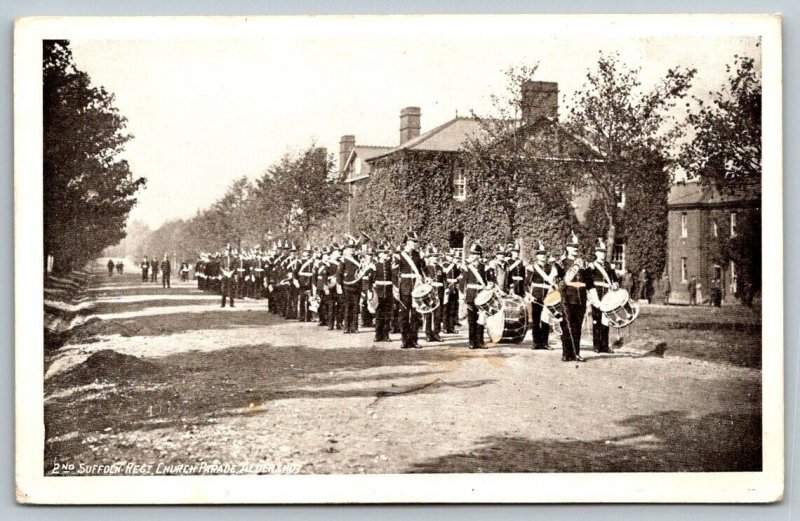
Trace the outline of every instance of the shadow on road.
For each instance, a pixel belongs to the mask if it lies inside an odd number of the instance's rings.
[[[570,439],[561,440],[490,436],[483,439],[469,452],[452,454],[415,464],[409,471],[416,473],[463,473],[566,472],[699,472],[762,471],[761,416],[745,414],[710,414],[695,419],[680,411],[667,411],[649,415],[639,415],[630,417],[617,423],[633,431],[625,436],[589,441]]]

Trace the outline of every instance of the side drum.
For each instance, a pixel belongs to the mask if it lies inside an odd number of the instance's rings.
[[[421,284],[412,291],[412,299],[417,312],[424,314],[430,313],[439,307],[439,302],[437,292],[433,291],[433,287],[428,284]]]
[[[600,303],[600,310],[610,325],[616,328],[624,328],[631,324],[638,316],[640,310],[638,306],[630,301],[629,295],[627,291],[623,289],[619,289],[614,291],[611,291],[604,296]]]

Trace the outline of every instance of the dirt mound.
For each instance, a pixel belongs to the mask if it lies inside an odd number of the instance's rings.
[[[124,354],[111,350],[102,350],[93,354],[82,363],[78,365],[63,377],[65,383],[72,386],[84,385],[97,381],[115,381],[136,380],[156,374],[160,371],[159,367],[155,364],[134,356]]]

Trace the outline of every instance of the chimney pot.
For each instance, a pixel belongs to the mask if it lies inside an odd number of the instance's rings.
[[[340,140],[339,166],[339,170],[340,174],[343,172],[344,166],[349,156],[355,145],[355,135],[343,135]]]

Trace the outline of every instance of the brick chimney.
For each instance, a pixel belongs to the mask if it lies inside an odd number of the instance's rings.
[[[558,119],[558,83],[554,82],[531,81],[527,81],[522,84],[521,101],[522,120],[529,122],[534,122],[544,117]]]
[[[401,145],[419,136],[421,127],[421,109],[418,107],[406,107],[401,110],[400,117],[400,145]]]
[[[355,135],[343,135],[340,140],[339,167],[339,173],[341,174],[343,170],[345,164],[349,156],[355,145]]]

